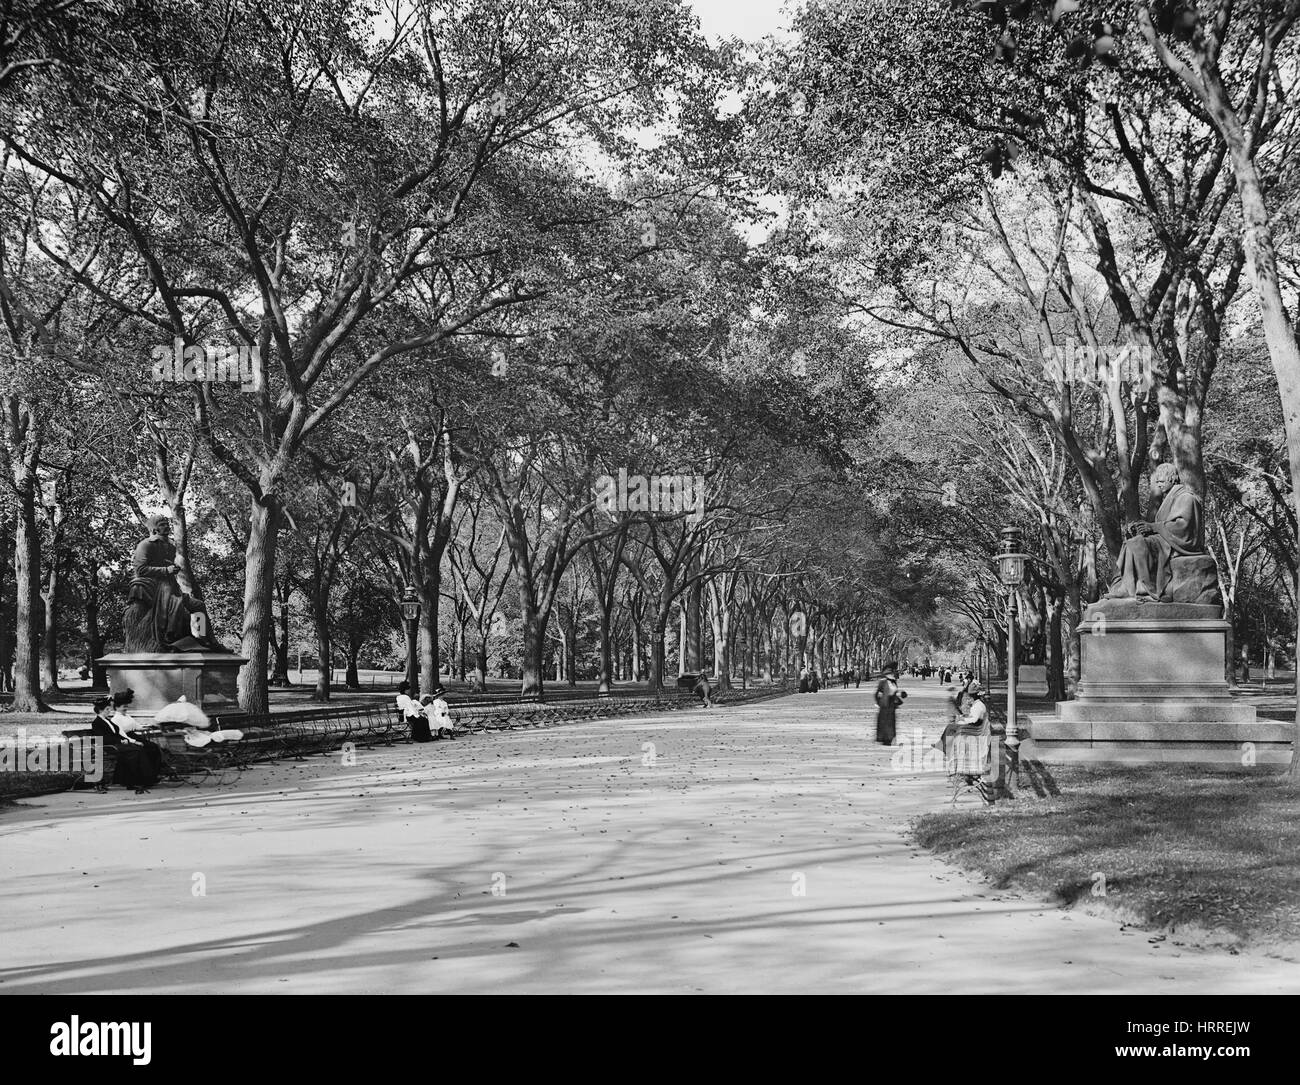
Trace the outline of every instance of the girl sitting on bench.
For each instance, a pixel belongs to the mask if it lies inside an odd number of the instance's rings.
[[[448,704],[444,698],[445,690],[441,685],[436,685],[431,694],[422,698],[427,724],[431,729],[435,738],[456,738],[455,724],[451,716]]]

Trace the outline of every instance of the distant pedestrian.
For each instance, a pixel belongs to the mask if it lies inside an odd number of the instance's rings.
[[[899,688],[898,679],[898,666],[896,662],[890,661],[885,664],[884,672],[875,692],[875,700],[878,707],[877,724],[877,743],[892,746],[895,740],[896,726],[896,711],[908,694]]]
[[[805,666],[801,668],[799,676],[799,693],[810,693],[809,669]]]

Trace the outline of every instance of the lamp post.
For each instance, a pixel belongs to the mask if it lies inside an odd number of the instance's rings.
[[[405,590],[401,605],[402,615],[407,624],[407,655],[406,680],[410,687],[408,695],[413,699],[419,697],[419,680],[417,662],[417,650],[418,624],[421,612],[421,602],[413,585],[408,585]]]
[[[1020,742],[1017,733],[1016,702],[1017,654],[1017,597],[1016,590],[1024,581],[1026,555],[1023,551],[1023,539],[1020,531],[1012,526],[1001,530],[1001,542],[997,557],[1000,581],[1008,588],[1007,616],[1008,640],[1008,678],[1006,743],[1014,751]]]

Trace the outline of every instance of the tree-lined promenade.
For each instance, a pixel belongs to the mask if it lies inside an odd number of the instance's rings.
[[[1052,993],[1068,987],[1079,993],[1294,993],[1300,984],[1297,964],[1249,953],[1192,949],[1078,909],[1064,910],[1031,894],[972,881],[907,838],[909,820],[947,806],[946,779],[875,743],[867,689],[776,699],[762,704],[473,737],[453,743],[358,750],[352,765],[335,755],[251,769],[232,788],[162,792],[110,802],[78,792],[45,798],[40,809],[10,810],[0,824],[0,867],[21,932],[0,946],[0,990],[9,994],[569,992]],[[946,712],[934,683],[913,682],[900,734],[934,740]],[[1086,903],[1095,866],[1076,867]],[[1114,899],[1124,901],[1124,879],[1110,867]],[[156,906],[148,923],[137,922],[142,896]],[[285,907],[286,888],[312,908]],[[1147,847],[1144,870],[1165,864]],[[112,855],[101,844],[109,835],[123,842]],[[999,813],[976,821],[1007,828]],[[1021,805],[1039,803],[1026,787]]]
[[[1127,526],[1141,517],[1152,466],[1168,461],[1207,504],[1207,532],[1234,637],[1226,659],[1274,660],[1295,652],[1300,366],[1294,324],[1295,3],[810,3],[781,43],[708,42],[683,4],[470,2],[0,0],[0,294],[4,481],[0,661],[17,710],[40,711],[61,670],[119,647],[130,551],[148,514],[165,509],[174,523],[180,585],[203,601],[219,636],[250,660],[238,679],[241,706],[259,712],[304,648],[321,669],[314,696],[329,698],[331,668],[387,667],[406,655],[399,601],[416,595],[421,686],[444,671],[510,674],[530,693],[549,681],[665,681],[704,669],[722,683],[815,670],[826,676],[928,654],[970,662],[991,609],[995,655],[1009,635],[989,555],[1004,524],[1023,529],[1035,559],[1021,594],[1022,641],[1047,662],[1053,695],[1064,698],[1079,675],[1078,620],[1111,580]]]

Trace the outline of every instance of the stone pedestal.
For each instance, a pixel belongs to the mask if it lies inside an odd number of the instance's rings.
[[[147,716],[183,696],[209,713],[230,712],[238,707],[236,682],[239,669],[248,661],[245,657],[223,652],[196,651],[171,653],[120,653],[107,655],[95,661],[106,669],[111,690],[116,693],[131,689],[135,695],[129,711],[134,715]]]
[[[1231,696],[1224,674],[1226,623],[1217,616],[1218,608],[1182,606],[1150,604],[1093,614],[1081,624],[1081,677],[1076,700],[1057,704],[1055,714],[1030,717],[1031,742],[1023,754],[1047,761],[1118,763],[1184,762],[1243,767],[1265,764],[1286,764],[1290,756],[1291,724],[1257,719],[1255,707]]]
[[[1026,696],[1046,697],[1048,693],[1047,668],[1045,665],[1021,665],[1018,667],[1017,692]]]

